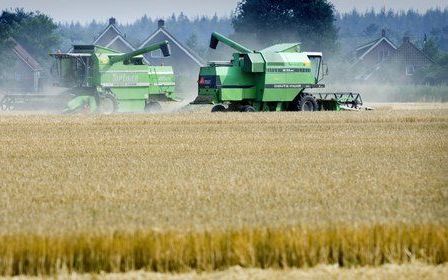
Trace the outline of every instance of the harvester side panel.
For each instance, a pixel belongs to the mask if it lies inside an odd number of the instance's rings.
[[[101,73],[102,87],[113,93],[118,103],[118,112],[132,112],[144,110],[147,100],[160,101],[165,101],[174,97],[174,89],[175,85],[173,69],[169,66],[159,66],[135,65],[133,70],[128,70],[121,63],[117,63],[112,66],[107,66],[105,71]]]
[[[123,87],[148,86],[148,79],[147,81],[148,73],[148,66],[144,65],[136,65],[130,69],[124,65],[118,63],[111,66],[107,65],[104,67],[100,67],[100,85],[103,87]]]
[[[259,53],[250,53],[245,55],[244,56],[244,62],[243,69],[245,72],[254,73],[263,73],[265,70],[265,62],[261,54]]]
[[[256,90],[254,85],[255,83],[253,74],[247,73],[243,71],[240,67],[216,67],[216,75],[219,77],[223,77],[223,79],[220,79],[218,87],[221,89],[219,99],[227,101],[240,101],[251,98],[255,98]]]
[[[264,88],[264,91],[262,99],[263,102],[290,102],[294,100],[298,94],[302,92],[304,88],[315,83],[314,79],[311,73],[311,65],[307,57],[298,53],[263,53],[263,56],[266,61],[266,65],[265,80],[263,85],[259,85],[260,88]]]
[[[174,94],[175,88],[175,78],[173,68],[170,66],[149,66],[149,80],[151,85],[149,89],[149,95],[160,94],[167,94],[168,99],[170,94]]]

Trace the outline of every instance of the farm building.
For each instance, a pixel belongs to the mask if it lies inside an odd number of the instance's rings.
[[[12,46],[10,52],[13,59],[13,65],[10,71],[4,72],[0,78],[1,87],[8,92],[13,92],[28,93],[41,91],[44,73],[43,69],[39,63],[25,48],[12,38],[10,40]]]
[[[386,35],[386,31],[382,29],[382,33],[380,38],[366,44],[359,46],[355,51],[355,61],[353,65],[354,72],[359,74],[354,78],[357,80],[377,82],[380,81],[386,81],[392,78],[397,82],[405,82],[409,81],[416,71],[420,69],[428,66],[434,63],[426,54],[412,43],[409,37],[404,37],[402,43],[399,47]]]
[[[126,35],[119,30],[117,26],[116,19],[112,17],[109,20],[109,24],[100,35],[96,38],[92,44],[100,46],[105,47],[121,52],[128,52],[136,50],[126,39]]]
[[[176,75],[178,84],[185,89],[196,85],[197,74],[201,66],[205,64],[201,57],[200,57],[177,39],[166,29],[164,20],[159,20],[157,30],[152,33],[138,48],[142,48],[155,43],[166,40],[170,43],[171,53],[171,57],[163,57],[160,50],[149,53],[145,55],[146,60],[153,65],[163,65],[172,66]]]

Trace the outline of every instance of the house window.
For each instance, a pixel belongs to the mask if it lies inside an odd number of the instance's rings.
[[[406,76],[413,76],[415,72],[416,71],[415,66],[411,65],[407,66],[406,67]]]
[[[154,58],[163,58],[162,53],[160,49],[156,50],[151,52],[151,57]]]

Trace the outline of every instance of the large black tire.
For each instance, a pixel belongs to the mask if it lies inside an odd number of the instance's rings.
[[[115,97],[112,93],[107,93],[100,96],[99,99],[98,111],[99,113],[107,115],[115,113],[118,109],[118,105],[117,101]]]
[[[241,112],[256,112],[255,108],[249,105],[246,105],[241,107]]]
[[[162,108],[159,102],[156,102],[152,101],[148,103],[147,103],[145,107],[145,112],[153,113],[157,113],[162,111]]]
[[[221,104],[218,104],[214,106],[213,107],[211,110],[212,113],[217,112],[225,112],[227,110],[225,106]]]
[[[298,97],[293,103],[293,108],[291,108],[295,111],[316,111],[319,109],[318,104],[316,100],[312,95],[306,94],[302,94],[298,96]]]

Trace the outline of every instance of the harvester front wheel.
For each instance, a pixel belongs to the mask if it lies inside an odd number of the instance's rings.
[[[105,95],[100,96],[99,105],[99,111],[101,114],[105,114],[107,115],[112,114],[117,111],[118,105],[116,100],[114,96],[110,93],[103,94]]]
[[[214,106],[213,107],[211,110],[212,114],[214,112],[224,112],[226,111],[226,107],[225,106],[221,104],[218,104]]]
[[[147,103],[145,107],[145,111],[151,113],[156,113],[162,111],[162,107],[161,107],[160,103],[151,101],[152,102]]]
[[[318,105],[316,100],[313,96],[306,94],[302,94],[295,103],[294,105],[294,109],[298,111],[317,111],[318,109]]]

